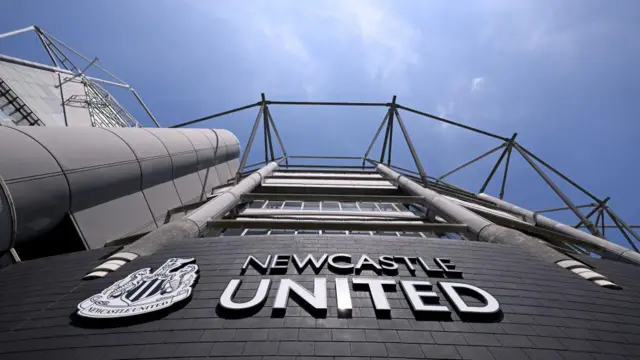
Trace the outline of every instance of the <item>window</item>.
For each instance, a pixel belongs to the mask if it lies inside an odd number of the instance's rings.
[[[404,232],[398,232],[399,236],[404,237],[421,237],[421,234],[418,232],[406,232],[402,231]]]
[[[319,230],[297,230],[297,234],[319,234]]]
[[[406,212],[409,211],[405,205],[403,204],[395,203],[397,204],[394,204],[397,209],[402,212]]]
[[[223,233],[219,236],[240,236],[245,230],[246,229],[236,228],[228,228],[230,229],[225,229]]]
[[[352,235],[371,235],[371,232],[369,231],[349,231],[349,234]]]
[[[322,205],[322,210],[325,211],[340,211],[340,203],[338,202],[323,202]]]
[[[265,206],[266,201],[260,200],[255,200],[250,203],[249,208],[256,209],[260,209]]]
[[[291,235],[295,234],[295,230],[291,229],[272,229],[270,233],[270,235]]]
[[[244,232],[244,236],[259,235],[267,235],[268,231],[267,229],[247,229],[245,233]]]
[[[397,237],[398,235],[398,233],[397,232],[389,231],[377,231],[376,230],[375,235],[384,236],[393,236]]]
[[[303,210],[315,211],[319,211],[320,209],[320,204],[319,202],[315,202],[311,201],[313,202],[304,202],[303,205]]]
[[[302,206],[302,202],[298,201],[286,201],[283,206],[282,209],[285,210],[301,210]]]
[[[376,207],[375,203],[369,202],[360,202],[358,204],[362,212],[363,211],[378,211],[380,210]]]
[[[354,202],[341,202],[342,211],[359,211],[359,209],[356,203]]]
[[[266,205],[265,209],[279,209],[282,207],[283,203],[282,201],[268,201]]]
[[[394,204],[386,203],[381,203],[377,204],[381,212],[395,212],[399,211],[392,205]]]
[[[336,230],[322,230],[322,234],[327,235],[346,235],[347,233],[346,231]]]

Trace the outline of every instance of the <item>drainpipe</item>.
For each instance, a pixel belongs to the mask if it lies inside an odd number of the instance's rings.
[[[242,195],[252,192],[255,188],[261,184],[264,179],[272,174],[278,168],[278,164],[284,159],[280,159],[279,161],[270,163],[258,170],[215,198],[209,201],[188,215],[177,221],[168,223],[163,225],[144,236],[135,242],[125,247],[121,252],[131,253],[141,256],[149,255],[164,247],[181,241],[186,238],[195,238],[201,235],[201,231],[206,227],[209,220],[213,220],[220,219],[239,203]]]
[[[516,206],[503,200],[498,199],[486,194],[482,193],[477,196],[483,199],[495,203],[498,208],[503,210],[517,213],[523,216],[529,221],[540,227],[559,232],[572,237],[582,242],[590,248],[595,247],[597,252],[604,257],[610,259],[640,265],[640,253],[634,251],[571,227],[531,211]]]
[[[495,224],[458,204],[453,202],[437,192],[423,187],[408,178],[381,164],[377,164],[376,169],[381,175],[411,195],[419,196],[423,199],[424,205],[435,211],[449,222],[466,224],[470,232],[477,236],[476,240],[481,241],[519,246],[541,260],[555,263],[559,261],[571,259],[567,256],[547,246],[545,242],[512,229]]]

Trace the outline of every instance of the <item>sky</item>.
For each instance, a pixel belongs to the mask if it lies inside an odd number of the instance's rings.
[[[41,1],[7,0],[0,1],[0,33],[35,24],[104,67],[134,87],[164,127],[259,101],[262,92],[271,100],[390,102],[394,94],[400,104],[507,137],[516,132],[518,142],[601,199],[610,195],[609,205],[629,224],[640,224],[640,208],[636,205],[640,146],[640,72],[635,70],[640,62],[639,20],[640,4],[637,0],[595,1],[588,0],[334,1],[222,1],[114,0],[110,1],[56,0]],[[275,106],[270,109],[289,155],[324,155],[363,156],[384,115],[385,108],[356,108]],[[437,177],[500,144],[497,140],[414,114],[400,112],[427,174]],[[564,206],[563,202],[515,151],[510,162],[505,200],[533,210]],[[203,122],[191,127],[227,128],[236,134],[244,148],[258,110],[254,108],[222,118]],[[25,34],[0,40],[0,53],[46,62],[47,58],[34,34]],[[499,156],[499,152],[447,178],[453,184],[477,192]],[[393,164],[416,169],[399,128],[394,129]],[[132,96],[122,89],[109,89],[142,124],[152,125]],[[552,174],[551,178],[577,206],[592,200]],[[264,159],[261,130],[248,159],[250,164]],[[486,191],[498,195],[502,176],[502,165]],[[573,213],[549,213],[554,218],[574,225],[577,221]],[[610,228],[609,239],[627,245],[623,238]],[[372,153],[380,157],[380,139]]]

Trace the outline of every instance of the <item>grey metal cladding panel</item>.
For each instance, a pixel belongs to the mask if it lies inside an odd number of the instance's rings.
[[[119,138],[106,130],[99,128],[72,127],[68,128],[27,127],[20,129],[35,138],[52,152],[65,171],[74,170],[109,164],[116,164],[126,162],[136,162],[136,158],[129,147]]]
[[[177,192],[176,188],[173,182],[169,181],[147,188],[143,190],[150,208],[155,219],[159,219],[159,223],[162,223],[168,210],[181,206],[182,204]]]
[[[208,138],[196,129],[175,129],[184,135],[189,138],[189,139],[196,150],[198,161],[198,165],[199,169],[204,169],[214,165],[214,148],[212,148],[212,145]]]
[[[167,150],[160,140],[152,134],[143,129],[133,128],[109,128],[104,130],[112,132],[122,139],[131,148],[138,159],[142,172],[142,187],[147,188],[161,184],[172,180],[173,176],[173,171],[172,162]]]
[[[192,173],[173,180],[175,184],[181,199],[184,204],[190,203],[199,198],[202,192],[202,184],[199,177],[197,173]]]
[[[114,240],[123,237],[135,234],[148,227],[154,222],[148,206],[141,192],[137,192],[132,194],[124,196],[118,198],[84,210],[73,212],[75,220],[90,248],[95,249],[103,246],[106,241]]]
[[[219,140],[218,142],[218,137],[215,131],[210,129],[193,129],[198,131],[204,135],[210,142],[212,147],[215,148],[218,146]]]
[[[47,150],[35,140],[21,132],[27,127],[12,128],[0,126],[0,174],[6,182],[15,204],[18,220],[18,240],[29,237],[40,231],[47,230],[58,223],[69,209],[70,204],[69,193],[69,187],[59,165]]]
[[[37,235],[39,233],[50,229],[57,224],[69,210],[70,202],[68,187],[67,182],[63,175],[59,174],[35,180],[27,181],[14,182],[7,185],[15,205],[16,213],[18,221],[18,241]]]
[[[226,163],[222,163],[215,166],[215,168],[221,182],[225,183],[235,175],[230,172],[229,167]]]
[[[183,135],[175,129],[161,128],[144,128],[144,130],[149,132],[156,136],[164,144],[171,155],[187,152],[194,152],[194,149],[189,140]]]
[[[140,191],[141,175],[139,164],[136,162],[113,166],[103,167],[80,171],[71,172],[67,172],[67,177],[71,187],[71,211],[78,211]]]
[[[235,158],[236,159],[229,160],[228,163],[230,169],[232,174],[236,173],[238,171],[239,165],[239,159]]]
[[[13,230],[14,215],[11,210],[9,206],[8,194],[6,194],[4,188],[0,185],[0,252],[4,252],[11,248],[12,244],[11,234]],[[2,262],[0,260],[0,268],[4,267]]]
[[[214,187],[216,187],[222,184],[222,183],[216,170],[216,166],[213,166],[208,169],[204,171],[204,175],[201,175],[202,179],[206,182],[206,188],[207,194]]]
[[[26,127],[15,128],[2,126],[0,129],[0,155],[0,174],[6,182],[14,179],[30,177],[48,174],[61,173],[61,169],[55,160],[47,150],[35,140],[22,132]]]

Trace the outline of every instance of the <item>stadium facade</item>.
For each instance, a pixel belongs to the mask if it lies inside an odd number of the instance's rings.
[[[394,97],[390,103],[361,103],[270,101],[263,97],[256,103],[163,129],[132,87],[36,26],[0,35],[4,38],[33,31],[50,57],[51,66],[0,54],[0,287],[0,359],[285,358],[578,359],[640,359],[640,283],[636,275],[640,259],[636,247],[637,233],[607,205],[607,201],[588,192],[510,137],[500,136],[403,106]],[[269,109],[271,105],[378,107],[386,113],[363,157],[296,156],[288,154]],[[437,178],[427,174],[403,121],[406,111],[495,138],[499,146]],[[511,153],[519,153],[567,205],[562,210],[572,211],[580,222],[572,227],[503,200]],[[185,128],[207,120],[248,109],[259,111],[242,152],[237,138],[225,129]],[[447,176],[498,151],[501,155],[478,194],[445,182]],[[143,127],[104,87],[128,88],[155,127]],[[592,198],[592,204],[575,205],[547,174],[549,170]],[[394,141],[407,144],[416,171],[395,166],[390,159]],[[264,162],[246,164],[259,129],[264,133]],[[605,228],[616,226],[632,248],[623,247],[605,239]],[[503,163],[501,194],[494,196],[483,193]],[[109,80],[86,75],[88,68],[101,69]],[[87,60],[81,67],[71,61],[68,52]],[[371,153],[377,141],[382,143],[380,157]]]

